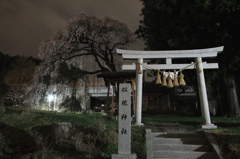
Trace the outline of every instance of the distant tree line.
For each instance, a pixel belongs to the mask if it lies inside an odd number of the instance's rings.
[[[19,96],[23,97],[25,86],[31,83],[35,67],[41,63],[41,60],[37,58],[31,57],[27,57],[16,55],[18,56],[10,56],[1,52],[0,53],[0,99],[5,99],[5,104],[9,105],[8,104],[12,105],[13,103],[18,104]]]

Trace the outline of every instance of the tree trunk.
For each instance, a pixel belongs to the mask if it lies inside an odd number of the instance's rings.
[[[236,87],[235,79],[233,77],[229,77],[228,82],[228,88],[227,86],[228,91],[227,91],[229,102],[229,116],[234,117],[240,116],[240,111],[238,97]]]
[[[76,88],[77,80],[74,80],[73,82],[72,91],[71,104],[71,111],[72,113],[74,109],[75,111],[75,108],[73,108],[75,104],[76,100]]]
[[[228,95],[229,89],[229,83],[225,83],[227,82],[222,78],[221,77],[218,81],[214,81],[216,82],[216,85],[212,87],[216,88],[215,92],[217,99],[218,104],[218,108],[217,115],[222,116],[229,116],[229,102],[230,104]]]

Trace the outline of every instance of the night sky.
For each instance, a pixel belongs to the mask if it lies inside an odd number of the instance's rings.
[[[93,16],[99,18],[103,18],[106,16],[120,21],[127,24],[130,30],[133,32],[137,29],[139,24],[140,16],[142,5],[138,0],[0,0],[0,51],[5,54],[8,54],[12,56],[16,55],[20,55],[37,57],[39,44],[42,41],[48,40],[54,33],[56,31],[61,28],[67,23],[69,19],[73,17],[83,13],[89,16]],[[143,49],[143,42],[138,42],[134,45],[129,47],[128,49]]]

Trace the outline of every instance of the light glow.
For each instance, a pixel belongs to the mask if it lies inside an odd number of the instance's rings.
[[[54,98],[54,96],[53,95],[49,95],[48,98],[49,102],[53,100]]]
[[[49,101],[48,107],[48,111],[50,111],[50,109],[52,101],[53,101],[53,105],[52,109],[53,111],[57,110],[56,107],[56,100],[57,96],[55,95],[48,95],[48,103]]]

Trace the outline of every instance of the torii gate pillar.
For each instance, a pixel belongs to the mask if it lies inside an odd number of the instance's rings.
[[[140,67],[136,67],[136,86],[137,84],[136,90],[137,88],[136,93],[136,114],[135,112],[136,117],[136,121],[135,125],[140,126],[145,124],[141,123],[142,113],[142,88],[143,72],[142,65],[138,66]],[[141,58],[138,59],[138,64],[143,63],[143,59]],[[142,71],[141,73],[138,71]]]
[[[138,59],[138,64],[142,64],[144,59],[166,58],[166,64],[150,64],[146,65],[154,69],[169,70],[173,70],[185,68],[190,69],[195,69],[194,66],[189,67],[189,64],[172,64],[172,58],[194,58],[197,64],[197,74],[198,82],[201,107],[203,122],[202,128],[207,129],[213,129],[218,127],[211,123],[207,96],[206,87],[203,69],[218,69],[218,63],[202,63],[202,58],[212,57],[216,57],[218,53],[222,52],[224,47],[220,46],[221,47],[209,48],[205,49],[185,50],[179,50],[157,51],[142,51],[124,50],[118,49],[116,50],[118,54],[122,54],[122,57],[126,59]],[[142,86],[143,74],[139,72],[139,68],[143,71],[142,65],[135,67],[138,65],[123,65],[122,68],[124,70],[136,70],[137,83],[136,104],[136,121],[135,125],[144,125],[141,123],[142,113]]]
[[[204,74],[202,62],[202,58],[201,57],[197,57],[195,60],[196,64],[197,62],[197,67],[196,71],[197,73],[197,77],[199,92],[201,108],[202,115],[204,122],[203,120],[204,125],[202,125],[202,128],[207,129],[212,129],[217,128],[217,126],[213,124],[211,124],[211,120],[210,117],[208,101],[206,87]]]

